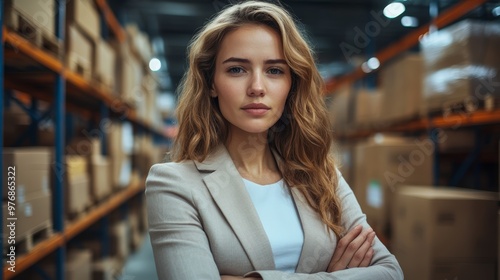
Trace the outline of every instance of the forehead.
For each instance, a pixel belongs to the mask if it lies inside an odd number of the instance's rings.
[[[282,41],[279,33],[270,27],[264,25],[248,24],[240,27],[226,34],[221,43],[217,56],[217,60],[230,57],[238,57],[250,59],[252,58],[259,59],[283,59],[283,50]]]

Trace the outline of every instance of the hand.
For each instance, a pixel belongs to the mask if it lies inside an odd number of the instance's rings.
[[[328,267],[327,272],[332,272],[349,268],[358,267],[366,267],[370,265],[374,252],[372,247],[374,243],[375,233],[371,228],[363,229],[361,225],[354,227],[354,228],[338,241],[337,246]]]

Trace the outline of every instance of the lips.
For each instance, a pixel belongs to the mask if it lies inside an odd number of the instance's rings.
[[[270,108],[264,104],[260,103],[253,103],[246,105],[242,107],[243,110],[252,109],[264,109],[269,110]]]
[[[241,109],[252,116],[256,116],[256,117],[264,115],[270,110],[270,107],[266,106],[265,104],[259,103],[252,103],[242,107]]]

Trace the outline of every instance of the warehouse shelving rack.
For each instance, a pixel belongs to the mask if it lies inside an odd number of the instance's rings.
[[[113,94],[90,83],[78,74],[66,68],[63,62],[46,51],[36,46],[18,34],[7,29],[3,24],[3,15],[4,1],[0,0],[0,19],[2,40],[4,47],[0,48],[0,88],[2,95],[0,106],[0,132],[2,137],[4,132],[4,98],[14,98],[11,93],[6,93],[4,87],[16,90],[23,93],[15,95],[26,100],[32,99],[32,105],[36,106],[37,100],[51,101],[55,115],[55,163],[58,168],[57,172],[64,172],[64,150],[65,142],[64,127],[68,125],[65,121],[65,109],[80,114],[91,113],[86,115],[92,118],[97,113],[102,118],[112,117],[122,120],[130,121],[140,133],[149,133],[159,137],[168,138],[167,134],[160,128],[152,126],[138,117],[135,110]],[[64,187],[62,181],[56,179],[53,197],[53,220],[55,233],[50,237],[34,246],[32,250],[24,255],[16,256],[16,273],[9,271],[4,266],[0,279],[11,279],[53,252],[56,252],[56,280],[64,280],[65,252],[65,244],[74,237],[108,215],[112,211],[123,206],[128,201],[137,195],[143,192],[145,187],[143,182],[133,182],[126,188],[114,194],[106,201],[88,212],[85,216],[70,223],[64,223],[63,195]],[[42,67],[52,72],[42,74],[38,72],[34,75],[5,75],[4,67],[6,59],[14,60],[19,59],[35,67]],[[105,0],[94,0],[100,10],[107,25],[119,42],[125,42],[126,34]],[[64,40],[65,10],[66,1],[58,0],[56,6],[56,35],[60,40]],[[0,178],[3,183],[6,178],[2,178],[2,172],[0,172]],[[1,159],[0,168],[5,168]],[[0,140],[3,149],[3,136]]]
[[[396,123],[389,125],[366,129],[356,129],[336,135],[336,139],[340,141],[353,140],[366,138],[377,133],[392,132],[411,134],[427,134],[429,139],[435,144],[433,175],[434,186],[438,185],[440,170],[440,161],[439,144],[436,138],[435,132],[440,129],[458,129],[471,128],[475,129],[476,140],[473,149],[466,156],[456,173],[452,175],[449,185],[453,186],[457,183],[463,174],[472,164],[475,160],[479,158],[482,147],[478,139],[481,134],[481,128],[486,127],[495,127],[500,125],[500,109],[496,108],[492,110],[481,110],[469,112],[465,109],[461,111],[449,114],[420,116],[420,118]],[[378,52],[375,56],[380,62],[380,66],[419,43],[420,38],[428,32],[432,25],[438,28],[444,27],[461,18],[469,12],[487,2],[487,0],[463,0],[457,4],[436,17],[432,22],[417,29],[390,46]],[[365,73],[360,66],[351,72],[342,76],[330,79],[325,82],[325,95],[329,95],[344,86],[353,84],[371,74]],[[389,238],[382,233],[376,233],[385,245],[389,245]]]

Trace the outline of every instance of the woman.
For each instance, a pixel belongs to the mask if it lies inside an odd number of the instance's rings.
[[[189,50],[189,69],[184,78],[178,110],[179,132],[175,145],[172,163],[158,164],[152,167],[147,180],[146,193],[150,234],[158,274],[160,279],[338,279],[403,279],[402,272],[396,260],[381,243],[369,227],[351,190],[336,168],[330,152],[332,137],[321,93],[322,82],[309,47],[297,29],[291,17],[284,9],[272,4],[252,1],[232,6],[222,11],[194,37]]]

